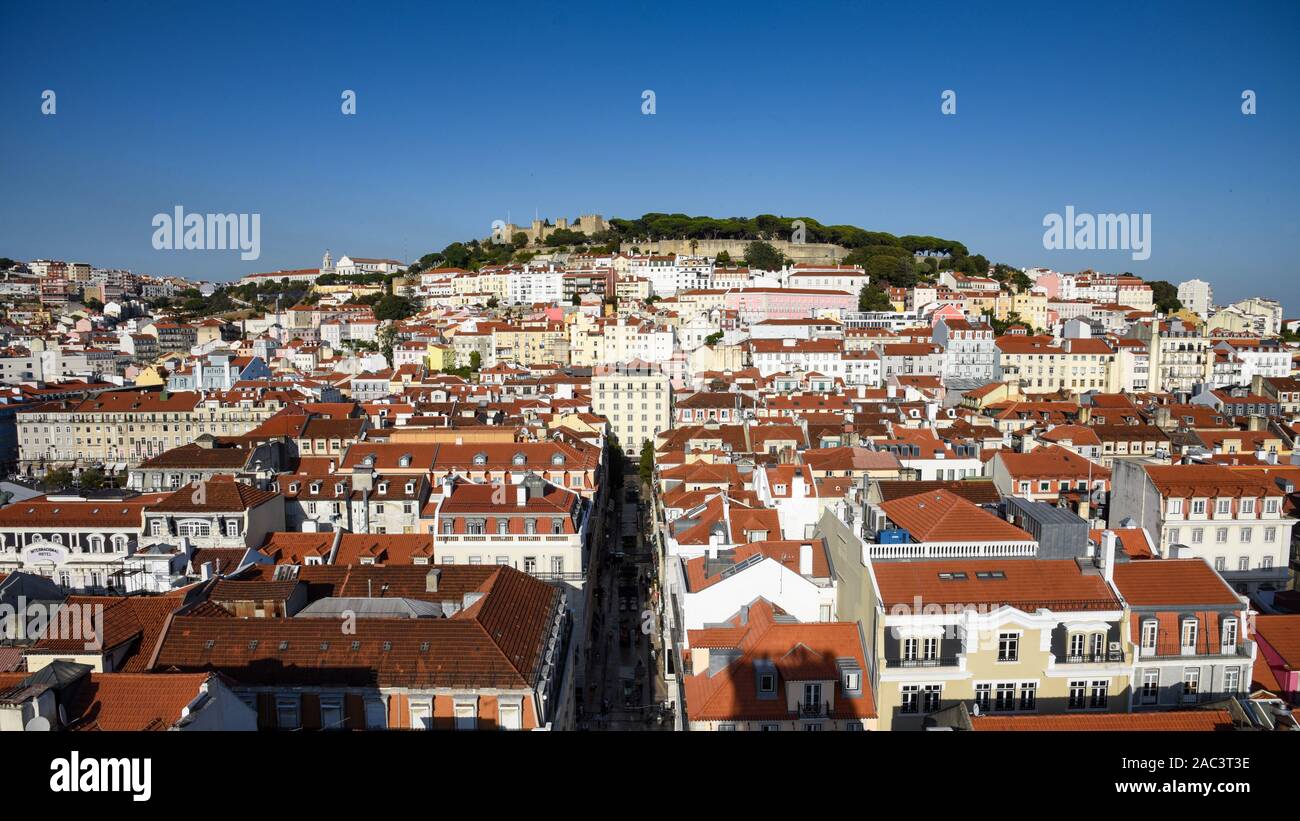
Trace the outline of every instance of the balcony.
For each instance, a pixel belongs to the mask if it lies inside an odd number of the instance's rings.
[[[957,657],[936,657],[923,659],[886,659],[886,667],[896,669],[958,667],[961,660]]]
[[[798,716],[801,718],[824,718],[830,716],[830,706],[829,702],[818,702],[816,703],[800,703],[798,706]]]
[[[1138,659],[1167,659],[1195,657],[1251,657],[1251,641],[1241,641],[1234,645],[1222,646],[1217,640],[1211,646],[1202,635],[1195,645],[1184,645],[1177,641],[1159,642],[1153,645],[1140,645],[1138,652]]]
[[[1121,663],[1126,660],[1122,651],[1108,651],[1102,653],[1068,654],[1063,658],[1064,663],[1069,664],[1088,664]]]

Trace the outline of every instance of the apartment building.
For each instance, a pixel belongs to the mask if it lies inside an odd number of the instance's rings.
[[[718,626],[689,631],[690,666],[682,684],[687,727],[694,731],[861,731],[877,729],[877,711],[868,676],[868,662],[857,625],[849,622],[801,623],[776,614],[771,604],[762,599],[741,609],[733,619]]]
[[[1248,633],[1251,609],[1248,597],[1237,594],[1203,558],[1124,562],[1115,566],[1114,584],[1130,609],[1130,637],[1136,648],[1130,709],[1182,709],[1247,693],[1250,687],[1256,649]]]
[[[608,419],[614,435],[627,456],[639,455],[643,442],[652,441],[661,432],[672,427],[673,404],[670,378],[650,363],[630,362],[625,364],[603,366],[594,370],[591,383],[592,412]]]
[[[1142,526],[1150,533],[1162,556],[1173,558],[1191,557],[1205,559],[1237,592],[1250,594],[1286,589],[1292,530],[1297,521],[1284,511],[1284,489],[1275,482],[1218,465],[1161,465],[1128,461],[1115,464],[1109,515],[1110,527]]]
[[[236,618],[199,615],[176,616],[167,627],[150,670],[177,672],[213,671],[223,674],[242,701],[257,711],[259,729],[284,731],[354,729],[558,730],[571,728],[573,720],[572,627],[566,592],[508,567],[456,565],[443,567],[302,567],[299,576],[326,595],[312,601],[300,616]],[[356,615],[354,633],[341,636],[338,625],[344,609]],[[270,578],[256,576],[232,582],[265,589]],[[404,613],[380,605],[392,601],[408,603]],[[412,659],[412,664],[395,664],[393,659]],[[386,589],[384,598],[371,592]]]
[[[1127,611],[1110,582],[1115,556],[1100,556],[1096,566],[1072,560],[966,560],[877,563],[870,566],[872,616],[868,641],[873,654],[881,729],[913,730],[926,728],[928,717],[957,702],[975,705],[980,713],[1035,714],[1123,711],[1129,703],[1133,660]]]
[[[517,485],[480,484],[461,480],[448,480],[439,497],[427,504],[422,516],[425,531],[434,535],[437,560],[443,564],[492,564],[507,565],[542,579],[575,582],[579,588],[585,575],[589,507],[579,495],[528,473]]]

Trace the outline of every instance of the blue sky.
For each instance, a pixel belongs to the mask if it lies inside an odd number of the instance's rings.
[[[991,260],[1072,270],[1089,267],[1175,280],[1197,276],[1212,282],[1221,301],[1256,293],[1286,299],[1300,280],[1300,108],[1299,3],[1113,3],[678,3],[539,4],[263,3],[180,4],[0,3],[0,180],[0,256],[80,260],[143,271],[227,280],[247,272],[316,265],[322,252],[412,259],[455,240],[488,234],[492,220],[663,211],[733,217],[772,213],[959,239]],[[151,217],[178,204],[188,211],[261,213],[262,256],[247,263],[236,252],[154,251]],[[1126,251],[1045,251],[1042,218],[1069,205],[1081,212],[1139,212],[1152,214],[1151,259],[1135,262]],[[340,113],[342,90],[357,91],[357,115]],[[944,89],[957,91],[957,115],[939,113]],[[1258,114],[1241,114],[1242,90],[1257,92]],[[657,94],[657,114],[641,115],[642,90]],[[55,116],[40,113],[45,88],[58,94]]]

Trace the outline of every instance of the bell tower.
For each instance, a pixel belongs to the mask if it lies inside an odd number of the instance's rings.
[[[321,273],[328,273],[333,271],[334,269],[332,257],[329,250],[327,249],[324,254],[321,269]]]

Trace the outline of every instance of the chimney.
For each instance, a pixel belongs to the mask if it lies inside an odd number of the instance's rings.
[[[1113,582],[1113,569],[1116,558],[1117,537],[1113,530],[1107,529],[1102,532],[1102,542],[1100,556],[1102,575],[1108,583]]]
[[[441,569],[441,568],[430,568],[426,575],[426,592],[438,592]]]
[[[799,573],[804,576],[811,576],[813,573],[813,546],[809,543],[804,543],[800,545],[799,561]]]

